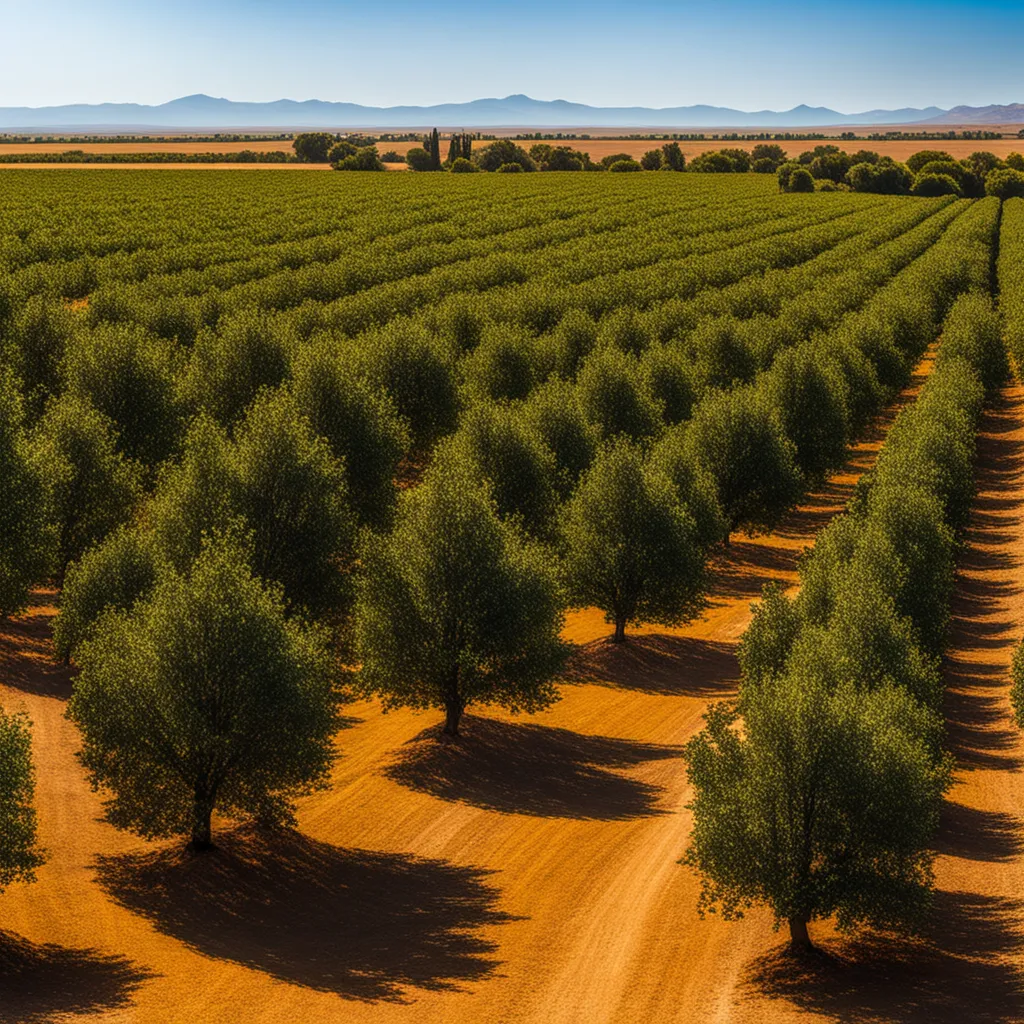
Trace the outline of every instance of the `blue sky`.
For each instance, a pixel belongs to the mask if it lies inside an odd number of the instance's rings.
[[[1024,102],[1024,0],[832,3],[778,0],[770,4],[736,0],[697,3],[662,0],[517,0],[502,2],[380,0],[357,3],[333,0],[0,0],[0,106],[112,101],[157,103],[199,91],[238,100],[307,99],[346,100],[374,105],[425,104],[518,93],[604,105],[670,106],[702,102],[745,109],[785,109],[801,102],[852,112],[881,107]]]

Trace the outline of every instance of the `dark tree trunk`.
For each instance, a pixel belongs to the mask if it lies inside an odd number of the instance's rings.
[[[798,917],[790,917],[788,921],[790,933],[790,946],[793,951],[801,953],[811,951],[813,947],[809,936],[807,919]]]
[[[194,798],[192,830],[188,849],[193,852],[202,852],[212,849],[212,827],[211,823],[214,800],[203,792],[197,791]]]
[[[626,637],[625,633],[626,619],[624,615],[616,614],[615,628],[613,636],[613,643],[621,643],[625,641]]]
[[[464,703],[459,697],[446,700],[445,705],[445,723],[443,731],[445,736],[456,737],[459,735],[458,728],[464,709]]]

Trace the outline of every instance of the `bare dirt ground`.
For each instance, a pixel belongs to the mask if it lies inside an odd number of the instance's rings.
[[[922,945],[833,943],[815,978],[796,976],[777,955],[783,941],[762,912],[734,924],[696,918],[697,880],[679,864],[690,826],[680,746],[698,729],[707,703],[736,692],[735,644],[764,581],[794,582],[798,553],[843,505],[882,441],[884,422],[855,450],[847,467],[769,537],[736,541],[718,564],[714,598],[704,620],[672,632],[645,629],[619,649],[603,641],[609,628],[594,611],[573,615],[566,632],[582,646],[556,707],[544,714],[514,719],[491,712],[469,718],[464,743],[446,747],[432,742],[437,714],[382,713],[369,701],[350,706],[332,790],[302,803],[299,833],[266,838],[243,830],[220,833],[221,849],[208,859],[186,860],[169,847],[128,838],[98,820],[100,806],[74,761],[75,732],[63,716],[70,674],[49,660],[50,594],[0,637],[0,703],[28,709],[34,721],[40,823],[50,857],[35,886],[16,886],[0,900],[0,1023],[92,1012],[109,1022],[410,1022],[432,1024],[619,1024],[702,1021],[1010,1021],[1024,1018],[1016,972],[1022,861],[1016,836],[1024,793],[1016,774],[1023,749],[1007,720],[1005,670],[1024,612],[1022,597],[1024,392],[1016,388],[984,424],[979,473],[981,491],[964,558],[949,673],[951,741],[961,767],[943,833],[937,932]],[[925,360],[904,400],[918,387],[931,363]]]

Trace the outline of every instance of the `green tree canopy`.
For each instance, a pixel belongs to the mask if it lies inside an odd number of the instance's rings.
[[[575,386],[569,381],[556,377],[534,391],[523,406],[521,416],[554,457],[556,470],[555,487],[560,497],[565,498],[573,490],[580,476],[590,465],[596,452],[598,441],[597,432],[583,415]]]
[[[128,521],[142,499],[141,470],[117,451],[115,431],[111,422],[85,399],[66,393],[50,404],[33,437],[38,464],[45,483],[47,519],[54,531],[54,570],[58,586],[62,586],[69,565],[116,527]]]
[[[360,338],[355,358],[360,371],[370,383],[388,394],[408,428],[413,450],[425,452],[441,437],[456,429],[459,408],[459,395],[454,361],[446,343],[432,336],[422,325],[406,320],[397,320]]]
[[[700,911],[720,911],[727,920],[756,905],[768,906],[778,921],[788,922],[794,948],[809,948],[808,923],[833,916],[842,931],[863,924],[897,928],[914,925],[926,908],[932,880],[931,853],[942,795],[949,782],[948,765],[936,762],[922,734],[931,726],[928,713],[897,687],[866,691],[846,681],[834,689],[800,664],[791,663],[784,675],[768,684],[744,691],[742,732],[737,730],[739,711],[725,702],[713,706],[706,716],[706,729],[687,744],[688,775],[694,790],[694,827],[686,860],[702,877]]]
[[[191,350],[188,363],[182,377],[181,391],[193,409],[206,412],[227,427],[241,417],[260,389],[278,387],[287,376],[290,354],[298,346],[294,333],[281,318],[248,309],[221,318],[216,332],[208,330],[199,333]]]
[[[380,696],[386,707],[440,708],[445,712],[445,734],[457,736],[461,715],[470,704],[496,704],[514,712],[532,712],[548,706],[558,698],[552,680],[564,661],[566,648],[559,636],[563,620],[559,591],[547,560],[512,527],[501,523],[486,491],[457,467],[436,462],[420,486],[401,495],[395,529],[388,535],[367,537],[356,605],[356,643],[363,686]]]
[[[82,732],[81,759],[93,783],[109,794],[104,804],[111,823],[147,838],[185,836],[194,851],[211,846],[211,813],[278,823],[290,822],[292,799],[326,785],[337,721],[336,669],[327,653],[323,633],[286,614],[281,595],[254,577],[237,542],[221,537],[209,540],[185,574],[167,573],[149,596],[129,612],[109,613],[99,621],[94,636],[80,649],[81,670],[67,714]]]
[[[394,510],[396,491],[394,482],[401,460],[409,448],[409,434],[392,401],[387,394],[359,375],[341,349],[330,342],[312,342],[302,346],[293,363],[293,391],[297,410],[308,419],[314,430],[327,441],[334,456],[344,464],[350,499],[361,523],[377,527],[387,524]]]
[[[489,401],[522,399],[528,395],[536,380],[535,342],[525,329],[509,324],[493,324],[486,327],[478,344],[462,363],[466,389],[471,398]]]
[[[566,582],[571,602],[577,606],[597,606],[615,626],[614,642],[623,642],[627,625],[638,620],[673,626],[694,617],[704,606],[705,568],[697,524],[669,479],[645,464],[642,450],[625,440],[602,449],[561,514],[561,535]]]
[[[34,773],[32,764],[30,724],[24,714],[8,715],[0,707],[0,895],[12,882],[33,882],[35,869],[43,864],[43,854],[36,841],[36,813],[33,805],[34,793]]]
[[[685,450],[692,462],[706,472],[715,482],[729,532],[742,529],[751,534],[771,530],[800,494],[802,481],[795,459],[795,449],[758,389],[748,386],[729,392],[714,393],[697,405],[684,437]]]
[[[822,481],[828,472],[841,466],[845,458],[849,429],[844,397],[844,380],[833,369],[819,361],[817,353],[799,345],[781,352],[763,378],[768,403],[777,416],[787,437],[794,445],[797,465],[810,481]]]
[[[177,357],[173,345],[135,325],[105,324],[90,331],[78,332],[69,344],[62,368],[67,390],[88,399],[93,406],[116,424],[120,446],[126,455],[152,470],[175,451],[180,440],[184,423],[175,383]]]
[[[488,403],[475,406],[464,415],[460,428],[451,438],[439,457],[459,464],[475,479],[486,482],[499,516],[516,522],[535,537],[543,538],[551,535],[557,498],[555,488],[557,470],[553,455],[519,411]]]
[[[181,572],[199,554],[205,535],[237,519],[252,536],[252,568],[263,579],[280,583],[289,604],[318,616],[336,612],[347,604],[355,527],[343,465],[331,452],[328,444],[297,411],[292,395],[282,392],[259,397],[230,441],[208,420],[198,420],[191,429],[181,462],[162,477],[150,514],[162,551]]]
[[[500,139],[480,149],[473,156],[473,160],[483,171],[496,171],[500,168],[509,164],[518,165],[522,171],[532,171],[536,169],[536,165],[527,152],[510,139]]]
[[[335,141],[335,137],[327,132],[298,133],[293,141],[293,148],[299,160],[303,162],[318,163],[328,163],[328,153]]]
[[[25,431],[22,397],[14,374],[0,363],[0,478],[3,494],[0,504],[0,618],[19,612],[26,606],[30,587],[45,577],[51,558],[51,533],[46,527],[46,490],[42,470],[33,454]]]
[[[602,439],[611,439],[622,435],[637,440],[655,435],[662,427],[659,406],[645,387],[638,360],[615,347],[607,346],[595,350],[585,361],[578,375],[577,388],[581,408],[586,418],[600,433]]]
[[[130,609],[138,600],[148,595],[155,584],[163,562],[153,532],[135,527],[123,527],[113,531],[103,542],[87,550],[83,556],[69,568],[61,595],[60,609],[54,624],[54,643],[57,656],[67,663],[73,658],[81,644],[91,636],[97,622],[108,609],[123,611]]]

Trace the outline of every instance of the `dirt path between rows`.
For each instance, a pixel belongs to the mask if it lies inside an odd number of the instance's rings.
[[[881,422],[826,488],[811,497],[771,537],[737,541],[718,565],[714,598],[705,619],[677,631],[644,630],[623,648],[602,642],[609,629],[596,612],[573,615],[566,632],[582,645],[560,703],[546,714],[514,719],[495,714],[470,719],[460,748],[430,743],[437,715],[381,712],[370,701],[351,706],[332,789],[302,803],[299,832],[267,841],[242,831],[226,838],[209,860],[185,861],[164,845],[142,843],[98,821],[100,806],[73,758],[77,737],[62,715],[71,680],[48,660],[50,608],[44,601],[0,636],[0,703],[28,709],[34,721],[41,831],[51,856],[36,885],[14,887],[0,904],[0,1023],[91,1012],[108,1022],[414,1022],[418,1024],[625,1024],[631,1022],[806,1019],[811,1008],[832,1019],[857,1020],[788,990],[771,973],[771,954],[782,942],[763,913],[733,925],[695,917],[697,881],[676,862],[685,849],[690,824],[680,746],[699,728],[707,702],[736,692],[735,643],[749,619],[749,605],[767,580],[795,581],[798,554],[843,505],[882,441]],[[931,364],[926,359],[902,401],[912,397]],[[991,833],[967,819],[964,840]]]

